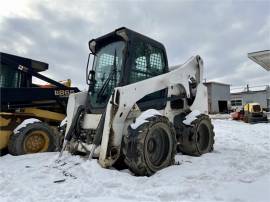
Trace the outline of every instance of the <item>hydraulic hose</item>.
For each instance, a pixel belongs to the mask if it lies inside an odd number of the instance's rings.
[[[73,118],[72,123],[69,129],[69,130],[65,136],[62,148],[59,154],[57,162],[58,161],[61,157],[66,147],[68,142],[70,142],[72,138],[75,133],[75,128],[77,125],[79,117],[82,112],[83,111],[85,110],[85,106],[81,105],[78,108],[76,113],[74,117]]]
[[[72,138],[75,133],[75,128],[78,122],[80,114],[82,113],[83,110],[84,112],[85,106],[81,105],[78,108],[76,113],[74,117],[73,118],[71,125],[68,132],[65,136],[65,140],[67,141],[71,141]]]
[[[102,144],[101,143],[102,137],[104,126],[106,114],[106,112],[105,110],[102,114],[101,118],[98,125],[95,136],[93,142],[93,144],[98,145]]]
[[[90,152],[88,159],[91,160],[93,156],[94,152],[97,147],[97,146],[101,144],[103,132],[105,120],[106,115],[106,111],[105,110],[102,114],[101,118],[98,125],[95,136],[93,142],[93,146]]]

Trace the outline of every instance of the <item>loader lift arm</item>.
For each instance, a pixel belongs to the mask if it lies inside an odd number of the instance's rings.
[[[191,58],[179,68],[175,70],[168,73],[132,84],[126,86],[120,87],[115,88],[114,92],[107,106],[106,111],[107,116],[106,116],[101,146],[101,150],[99,158],[99,161],[102,166],[107,167],[111,166],[115,161],[106,155],[112,151],[108,151],[108,144],[112,149],[118,148],[118,155],[120,155],[120,149],[122,138],[122,136],[115,136],[112,134],[119,134],[123,133],[124,124],[122,124],[127,118],[129,114],[135,106],[137,101],[145,96],[158,91],[162,89],[169,88],[168,97],[172,94],[172,90],[176,88],[184,88],[186,93],[186,98],[190,98],[190,87],[189,78],[195,78],[198,71],[202,71],[203,67],[203,62],[199,55]],[[203,113],[207,113],[208,109],[208,104],[206,99],[203,98],[207,95],[207,89],[201,82],[197,87],[198,93],[194,96],[196,97],[193,103],[190,107],[191,111],[192,110],[196,109]],[[170,114],[171,110],[169,106],[171,102],[167,102],[167,106],[165,107],[164,114]],[[173,116],[169,116],[169,120],[173,123]],[[202,72],[200,75],[202,76]]]

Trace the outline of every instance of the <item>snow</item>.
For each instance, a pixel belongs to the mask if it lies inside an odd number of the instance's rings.
[[[132,123],[131,126],[132,129],[136,129],[137,128],[141,125],[146,122],[149,122],[145,119],[152,117],[152,116],[161,115],[161,113],[154,109],[150,109],[145,111],[138,117],[137,116],[135,123]]]
[[[19,125],[14,129],[14,133],[17,133],[20,129],[24,127],[28,124],[38,122],[42,122],[40,120],[33,118],[29,118],[31,119],[27,119],[25,120]]]
[[[182,122],[186,125],[190,125],[193,121],[197,119],[197,116],[201,114],[201,112],[197,110],[194,110],[191,112],[186,116],[184,121]]]
[[[206,154],[201,157],[194,157],[177,154],[176,159],[179,165],[171,166],[162,170],[150,177],[135,177],[127,170],[120,171],[113,169],[105,169],[100,167],[96,160],[86,161],[78,156],[71,156],[65,152],[60,163],[54,163],[59,153],[50,153],[32,154],[21,156],[15,156],[7,155],[0,157],[0,202],[17,201],[40,201],[44,202],[59,201],[73,201],[78,202],[95,201],[99,202],[104,201],[124,201],[167,201],[210,202],[214,201],[243,202],[268,202],[270,197],[270,124],[262,123],[250,125],[246,123],[229,120],[217,120],[213,120],[215,135],[215,148],[212,153]]]
[[[211,114],[208,116],[212,119],[230,119],[231,117],[231,115],[229,114]]]

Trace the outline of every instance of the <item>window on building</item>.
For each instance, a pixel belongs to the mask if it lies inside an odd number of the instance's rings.
[[[242,100],[231,100],[231,106],[242,106]]]

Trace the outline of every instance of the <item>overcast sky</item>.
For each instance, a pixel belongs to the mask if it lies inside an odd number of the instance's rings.
[[[88,53],[88,41],[111,31],[119,27],[125,26],[157,40],[163,43],[167,50],[169,65],[181,64],[191,56],[198,54],[204,59],[205,71],[204,77],[208,80],[223,82],[236,86],[247,85],[245,84],[255,85],[270,84],[270,73],[252,61],[247,58],[247,53],[262,50],[270,50],[270,0],[248,1],[165,1],[100,1],[83,0],[79,1],[63,0],[37,0],[33,1],[25,0],[7,0],[1,1],[0,12],[0,51],[31,58],[49,63],[49,70],[44,74],[58,80],[71,78],[73,83],[82,89],[86,89],[85,78],[85,69]]]

